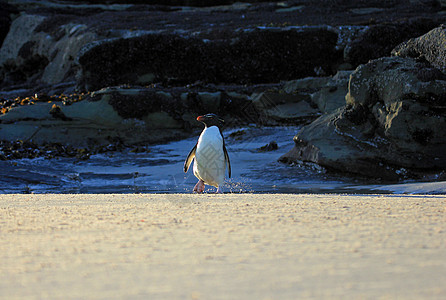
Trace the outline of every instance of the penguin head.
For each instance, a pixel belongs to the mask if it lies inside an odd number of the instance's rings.
[[[220,128],[223,126],[224,120],[220,119],[217,115],[212,113],[208,113],[208,114],[200,116],[197,117],[197,121],[201,122],[206,125],[205,126],[205,127],[218,126],[216,127]]]

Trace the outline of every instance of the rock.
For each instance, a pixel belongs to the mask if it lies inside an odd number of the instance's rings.
[[[438,21],[436,22],[431,19],[420,18],[416,18],[408,21],[386,24],[373,25],[366,29],[345,48],[344,53],[344,60],[355,67],[361,64],[367,63],[370,60],[386,56],[390,56],[391,52],[394,47],[410,38],[419,36],[425,33],[439,25]]]
[[[93,102],[84,100],[73,104],[69,106],[63,106],[63,114],[60,107],[63,103],[37,103],[31,106],[21,106],[10,110],[7,114],[0,116],[0,140],[10,140],[8,141],[20,140],[31,141],[38,144],[43,144],[50,141],[75,146],[83,147],[100,145],[101,144],[109,144],[108,137],[124,135],[129,142],[136,131],[138,131],[138,126],[133,127],[125,124],[124,120],[117,115],[108,103],[103,101]],[[53,117],[62,114],[66,117]],[[47,112],[53,111],[53,116]]]
[[[445,21],[445,17],[426,1],[394,1],[390,4],[377,1],[354,3],[350,1],[307,1],[303,3],[258,1],[242,4],[224,0],[225,6],[215,6],[217,2],[201,2],[211,7],[180,7],[161,5],[161,1],[112,1],[97,1],[89,3],[76,1],[8,1],[23,11],[14,20],[0,52],[0,87],[37,89],[42,85],[52,85],[76,81],[80,88],[93,91],[104,87],[130,83],[143,86],[158,82],[181,85],[199,81],[217,83],[254,83],[277,82],[310,76],[324,76],[334,74],[338,68],[351,68],[342,58],[343,49],[372,18],[379,24],[405,18],[411,20],[418,16],[437,24]],[[344,25],[347,16],[352,25]],[[83,73],[78,74],[80,60]],[[362,14],[351,14],[358,8]],[[376,13],[368,8],[377,8],[380,12]],[[105,48],[113,47],[109,54]],[[113,53],[119,55],[115,61]],[[5,9],[8,18],[10,10]],[[8,19],[5,28],[9,28]]]
[[[273,141],[272,141],[266,145],[259,148],[259,151],[265,152],[270,151],[274,151],[278,149],[278,147],[277,142]]]
[[[53,18],[44,16],[23,14],[13,21],[9,32],[5,39],[4,44],[0,50],[0,64],[3,75],[3,79],[0,86],[8,86],[20,84],[35,85],[36,83],[43,84],[58,84],[62,82],[71,81],[75,80],[76,68],[75,60],[81,48],[86,44],[102,38],[95,33],[89,31],[85,25],[79,24],[66,24],[59,27],[57,31],[50,34],[47,32],[41,31],[45,23]]]
[[[297,102],[303,100],[311,105],[312,112],[308,114],[308,117],[314,116],[323,113],[329,113],[345,105],[345,95],[347,94],[349,77],[352,71],[338,71],[334,76],[320,77],[309,77],[301,79],[289,81],[283,84],[283,92],[276,96],[280,98],[284,94],[295,99],[293,102]],[[271,101],[263,101],[265,102],[272,102]]]
[[[328,83],[330,79],[329,77],[307,77],[301,79],[293,80],[285,82],[283,88],[286,93],[297,93],[306,95],[310,95],[315,92],[318,91]]]
[[[31,141],[37,144],[44,144],[49,141],[77,147],[92,148],[110,145],[110,140],[119,139],[121,144],[130,145],[158,142],[185,137],[186,133],[181,123],[165,112],[147,112],[138,118],[128,116],[124,118],[116,111],[111,98],[104,97],[95,100],[97,101],[85,100],[75,102],[70,105],[64,105],[60,102],[44,103],[40,102],[30,106],[20,106],[10,109],[8,113],[0,116],[0,140],[14,141],[19,140]]]
[[[70,121],[73,119],[68,117],[62,112],[62,111],[61,107],[55,104],[54,103],[49,112],[49,114],[54,118],[59,119],[63,121]]]
[[[246,130],[239,130],[235,131],[231,133],[230,133],[228,137],[231,138],[235,139],[236,140],[240,140],[244,139],[247,133]]]
[[[315,75],[315,70],[320,69],[329,74],[332,70],[333,62],[338,60],[339,54],[335,49],[338,34],[324,29],[311,29],[304,30],[270,30],[266,29],[251,31],[244,33],[231,33],[223,40],[205,40],[192,37],[183,38],[176,35],[158,34],[152,34],[139,37],[120,39],[102,43],[87,50],[78,58],[82,69],[81,86],[89,91],[107,86],[123,84],[148,84],[152,82],[154,76],[158,81],[186,84],[198,81],[209,83],[251,84],[262,83],[269,83]],[[147,83],[140,82],[146,73],[153,74]]]
[[[97,144],[117,150],[128,144],[169,140],[190,134],[201,125],[195,121],[197,115],[212,111],[222,116],[229,128],[248,124],[276,125],[312,122],[321,112],[329,113],[343,104],[343,96],[348,74],[336,70],[353,68],[354,64],[343,60],[344,48],[370,25],[396,26],[397,30],[414,32],[430,22],[394,21],[419,17],[437,24],[446,20],[445,15],[427,1],[340,1],[251,1],[247,2],[190,0],[152,1],[28,1],[10,0],[9,3],[17,6],[21,13],[4,10],[0,13],[0,35],[9,31],[0,50],[0,138],[28,140],[40,143],[56,141],[78,144],[81,150]],[[94,95],[74,102],[72,96],[53,98],[54,94],[75,94],[86,90],[94,91]],[[427,83],[438,77],[434,69],[424,68],[416,75]],[[346,114],[352,117],[362,115],[353,109]],[[51,103],[43,102],[43,93],[47,94]],[[5,14],[9,18],[3,27],[2,18]],[[380,46],[390,47],[390,39]],[[197,5],[193,7],[175,6],[180,4]],[[421,142],[422,134],[415,134]],[[54,104],[53,114],[48,114]]]
[[[202,92],[198,93],[198,98],[201,103],[202,103],[203,109],[205,111],[216,111],[219,109],[221,100],[221,94],[223,94],[219,91],[217,92]]]
[[[319,115],[319,111],[314,107],[312,107],[311,99],[308,95],[295,93],[291,94],[279,90],[275,92],[270,91],[252,95],[252,102],[259,115],[259,121],[264,125],[274,125],[274,121],[281,123],[306,123],[310,120],[314,120]]]
[[[407,100],[412,99],[420,102],[441,105],[443,95],[446,91],[444,88],[444,80],[446,80],[446,75],[440,72],[435,68],[423,62],[420,62],[414,59],[406,59],[398,57],[390,57],[375,60],[365,65],[359,66],[351,75],[348,88],[348,92],[345,99],[348,105],[360,105],[371,108],[377,104],[381,104],[387,107],[391,106],[395,102],[403,99]]]
[[[444,72],[446,72],[446,25],[441,25],[443,26],[438,27],[419,37],[411,39],[399,45],[392,51],[392,55],[403,57],[423,58],[429,62],[434,66],[438,68]]]
[[[33,31],[45,18],[42,16],[30,16],[25,14],[20,16],[13,22],[9,31],[0,50],[0,72],[2,81],[0,86],[7,86],[28,81],[32,77],[35,79],[41,76],[43,72],[43,70],[49,62],[46,57],[34,52],[30,49],[36,44],[31,40],[35,38]]]
[[[39,144],[49,141],[68,144],[77,147],[103,146],[108,143],[110,138],[119,138],[123,144],[130,145],[146,142],[152,143],[181,138],[202,127],[196,120],[197,115],[209,112],[217,113],[225,119],[225,125],[230,128],[244,126],[249,124],[266,125],[281,125],[299,122],[307,123],[313,120],[319,115],[319,110],[311,103],[310,95],[289,94],[284,92],[281,84],[263,86],[241,86],[219,87],[202,85],[194,87],[128,87],[122,86],[105,88],[90,94],[78,94],[54,96],[48,96],[44,93],[36,94],[32,97],[17,98],[13,101],[9,100],[0,101],[0,140],[13,141],[17,139],[29,141]],[[268,88],[268,92],[258,92]]]
[[[279,160],[289,162],[300,160],[313,162],[334,170],[390,180],[396,180],[402,178],[419,178],[430,172],[440,172],[446,168],[446,89],[446,76],[427,63],[408,58],[391,57],[375,60],[357,68],[350,77],[348,93],[346,97],[347,106],[327,115],[322,116],[311,124],[304,127],[294,138],[295,147]],[[420,74],[431,74],[424,77],[420,80]]]
[[[319,109],[322,113],[330,113],[345,105],[345,96],[348,91],[348,84],[351,72],[353,71],[339,71],[336,75],[328,79],[326,85],[322,87],[315,93],[311,94],[311,98],[312,102],[316,104]]]
[[[9,31],[11,23],[11,15],[13,14],[17,14],[18,10],[13,6],[9,4],[5,1],[0,1],[0,47],[2,46],[3,42]]]

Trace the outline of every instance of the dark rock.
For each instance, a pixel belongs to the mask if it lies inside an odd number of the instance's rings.
[[[4,44],[0,50],[0,88],[22,87],[36,89],[40,84],[53,85],[74,81],[77,68],[74,60],[82,46],[93,41],[102,38],[93,31],[89,31],[85,25],[71,23],[60,25],[57,29],[60,34],[59,36],[53,36],[47,33],[36,31],[47,20],[53,18],[40,15],[30,15],[23,13],[18,16],[12,23],[8,34],[5,39]],[[70,21],[64,18],[64,22]]]
[[[210,107],[214,107],[213,112],[217,113],[225,119],[225,125],[229,127],[244,126],[253,122],[260,124],[260,120],[249,117],[250,107],[255,107],[250,98],[251,93],[256,92],[256,87],[233,86],[229,88],[224,88],[224,92],[213,87],[201,87],[191,88],[178,87],[172,88],[131,88],[121,87],[107,88],[91,94],[83,94],[61,95],[57,97],[49,97],[44,94],[37,94],[32,97],[18,98],[13,101],[8,100],[0,101],[2,112],[0,116],[0,140],[31,140],[37,144],[42,144],[48,141],[56,142],[77,147],[91,148],[104,147],[110,144],[110,139],[118,138],[126,145],[138,145],[142,143],[164,142],[188,136],[202,125],[196,121],[196,116],[208,112]],[[120,148],[115,143],[111,143],[115,150]],[[266,89],[262,86],[257,88]]]
[[[270,151],[274,151],[278,149],[278,147],[277,142],[273,141],[272,141],[266,145],[259,148],[259,151],[265,152]]]
[[[59,119],[63,121],[71,121],[72,119],[66,116],[62,111],[61,107],[55,104],[54,103],[49,112],[49,114],[54,118]]]
[[[15,84],[19,83],[30,82],[36,79],[41,76],[45,68],[49,63],[48,59],[44,56],[36,54],[27,57],[23,59],[11,60],[6,61],[3,65],[1,71],[3,80],[2,81],[2,85],[6,86]]]
[[[1,47],[6,36],[8,34],[11,23],[11,14],[17,14],[18,10],[13,6],[2,0],[1,2],[0,0],[0,47]]]
[[[418,80],[420,70],[439,74],[431,71],[432,67],[427,63],[414,60],[394,57],[378,59],[357,68],[351,75],[346,101],[348,105],[335,112],[322,116],[311,124],[304,127],[294,139],[295,147],[280,160],[290,162],[298,160],[314,162],[330,169],[378,178],[393,180],[410,177],[421,177],[427,172],[437,172],[446,169],[446,91],[446,81],[442,80],[443,76],[433,77],[431,81],[425,82]]]
[[[361,64],[367,63],[370,60],[386,56],[390,56],[392,49],[401,43],[411,38],[417,37],[425,33],[439,25],[438,21],[436,22],[431,19],[418,18],[396,23],[372,25],[355,39],[351,43],[345,50],[344,56],[346,61],[355,67]]]
[[[113,0],[109,1],[99,0],[89,0],[85,2],[97,4],[97,3],[110,4],[136,4],[157,5],[180,6],[188,6],[205,7],[223,5],[230,5],[237,2],[247,2],[251,3],[262,2],[267,2],[264,0],[251,0],[247,1],[225,0],[133,0],[129,1],[123,0]],[[279,2],[279,0],[274,1],[267,1],[270,2]]]
[[[278,123],[285,124],[308,123],[312,121],[320,115],[320,111],[316,108],[318,107],[312,103],[309,95],[296,93],[286,93],[282,90],[270,91],[252,95],[251,97],[254,108],[257,113],[253,119],[258,119],[251,123],[255,123],[265,125],[275,125]]]
[[[311,98],[314,103],[317,104],[318,109],[323,113],[330,113],[345,105],[345,96],[348,91],[348,84],[351,71],[339,71],[335,76],[331,77],[323,87],[315,93],[311,94]]]
[[[326,30],[318,29],[310,29],[305,31],[285,30],[257,30],[253,32],[236,34],[225,40],[204,42],[203,40],[194,38],[182,38],[175,35],[148,35],[134,38],[117,40],[103,43],[85,52],[79,59],[82,70],[81,86],[89,90],[94,90],[106,86],[124,84],[150,84],[154,78],[158,81],[167,81],[174,78],[177,83],[185,84],[200,81],[207,83],[223,83],[244,84],[269,83],[315,75],[315,68],[319,67],[329,74],[335,61],[339,60],[339,54],[335,49],[337,38],[336,33]],[[146,77],[149,81],[145,83]]]
[[[351,68],[341,60],[343,48],[354,35],[350,29],[369,25],[373,17],[373,23],[381,24],[403,19],[411,20],[419,16],[438,24],[446,20],[446,16],[437,13],[439,8],[425,1],[411,1],[395,0],[390,2],[366,1],[307,1],[263,2],[259,1],[222,6],[181,8],[162,5],[150,5],[146,0],[116,4],[109,1],[86,2],[72,1],[55,2],[51,1],[10,1],[26,12],[14,19],[0,54],[0,88],[13,86],[33,89],[38,84],[58,84],[77,80],[77,56],[84,57],[81,49],[96,48],[107,40],[135,37],[150,33],[154,36],[166,36],[150,46],[133,41],[130,51],[124,53],[125,43],[118,47],[126,59],[117,56],[117,63],[133,63],[129,65],[120,65],[122,71],[115,67],[105,66],[110,73],[103,72],[105,85],[100,81],[90,83],[84,80],[78,85],[93,90],[107,86],[134,82],[139,85],[149,84],[157,80],[176,85],[189,83],[198,78],[205,78],[204,82],[231,83],[275,82],[315,75],[320,76],[334,74],[337,68]],[[104,49],[104,55],[99,55],[91,62],[97,66],[90,69],[95,72],[101,67],[101,59],[106,66],[113,56]],[[190,0],[198,5],[211,5],[210,1]],[[29,62],[34,73],[22,72]],[[150,59],[165,59],[152,65]],[[133,67],[137,72],[136,76],[127,70]],[[145,72],[144,64],[151,67]],[[84,74],[87,79],[94,75]],[[24,62],[25,56],[32,59]],[[136,59],[137,53],[142,60]],[[8,68],[1,68],[6,63]],[[128,53],[135,56],[127,57]]]
[[[446,72],[446,25],[442,25],[417,38],[414,38],[397,46],[392,52],[393,55],[403,57],[408,57],[425,59],[427,61],[444,72]],[[420,80],[427,80],[432,77],[432,73],[420,73]]]
[[[236,131],[235,131],[230,134],[229,133],[229,137],[234,139],[239,140],[243,139],[246,134],[246,131],[244,130],[238,130]]]
[[[33,141],[37,144],[48,142],[71,143],[79,149],[120,149],[126,145],[166,141],[187,136],[200,126],[195,119],[197,115],[212,111],[223,117],[230,128],[249,124],[272,125],[312,121],[321,112],[330,113],[343,104],[348,74],[324,78],[306,77],[334,75],[338,69],[349,69],[353,65],[344,61],[342,55],[345,46],[363,29],[371,25],[389,25],[388,30],[376,30],[389,38],[381,47],[390,47],[393,25],[401,32],[410,32],[409,36],[430,22],[437,24],[446,20],[435,1],[378,0],[360,1],[332,1],[318,0],[235,3],[231,1],[179,0],[165,1],[97,1],[13,1],[22,12],[14,18],[0,52],[1,110],[0,139]],[[341,117],[340,127],[359,126],[366,139],[385,132],[376,117],[370,117],[371,108],[366,105],[359,106],[352,103]],[[442,110],[443,97],[433,90],[420,94],[414,89],[407,97],[426,106],[436,107],[423,115]],[[437,140],[436,130],[429,132],[427,127],[418,127],[410,132],[411,142],[428,146]],[[427,85],[442,78],[437,69],[424,67],[416,71],[417,80]],[[75,100],[75,86],[96,91],[95,95]],[[54,103],[61,108],[53,117],[47,113]],[[196,5],[200,7],[167,7],[178,4]],[[366,97],[380,99],[377,90]],[[281,81],[303,78],[291,85]],[[362,93],[352,88],[351,95]],[[79,150],[78,154],[82,156],[87,152]]]

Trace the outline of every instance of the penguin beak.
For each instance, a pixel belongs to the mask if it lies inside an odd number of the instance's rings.
[[[206,118],[205,116],[198,116],[197,119],[197,121],[203,122]]]

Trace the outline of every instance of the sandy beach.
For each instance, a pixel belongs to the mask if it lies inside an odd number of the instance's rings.
[[[169,194],[81,195],[0,195],[0,299],[7,299],[446,299],[446,196],[402,195],[337,195],[233,194],[215,195]]]

